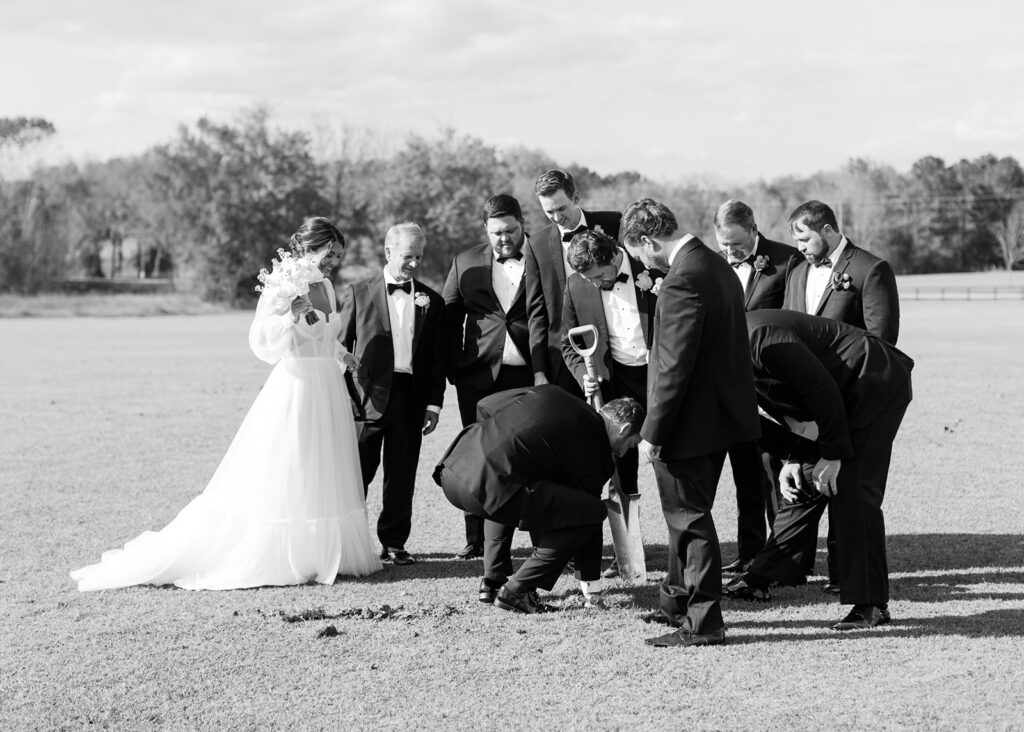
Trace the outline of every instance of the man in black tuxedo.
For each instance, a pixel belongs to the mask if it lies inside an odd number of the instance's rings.
[[[890,621],[888,575],[882,506],[893,442],[912,395],[911,382],[912,360],[887,342],[863,330],[836,321],[790,311],[762,311],[748,314],[749,341],[759,405],[766,416],[763,420],[766,448],[786,461],[779,478],[785,502],[781,507],[768,541],[746,573],[724,587],[725,594],[743,599],[768,599],[767,589],[772,582],[787,585],[801,582],[808,555],[816,551],[818,522],[826,504],[831,505],[838,546],[838,575],[841,603],[854,605],[848,615],[832,627],[837,630],[870,628]]]
[[[579,196],[572,175],[562,170],[550,170],[538,177],[534,187],[539,203],[551,224],[529,240],[524,248],[531,351],[530,356],[536,383],[556,383],[576,395],[582,396],[579,386],[563,362],[561,345],[563,330],[562,325],[563,295],[570,270],[567,261],[568,246],[574,234],[590,228],[617,240],[621,215],[613,211],[585,211],[578,206]]]
[[[622,242],[631,248],[638,248],[646,265],[668,271],[659,289],[648,377],[648,414],[641,431],[640,456],[653,462],[669,536],[669,566],[661,589],[660,612],[651,618],[679,629],[646,642],[658,646],[693,646],[725,643],[725,633],[721,610],[721,552],[711,510],[728,446],[760,437],[746,331],[742,290],[729,264],[694,236],[680,233],[675,216],[664,204],[644,198],[625,209],[622,222]]]
[[[600,390],[604,402],[619,397],[630,397],[646,408],[648,353],[650,346],[657,295],[652,291],[656,280],[663,277],[663,272],[648,269],[611,238],[594,231],[586,230],[574,236],[568,252],[568,262],[574,272],[568,277],[563,306],[562,356],[567,367],[587,398]],[[567,332],[578,325],[594,325],[598,333],[593,362],[597,377],[596,381],[588,376],[584,360],[571,346]],[[615,462],[623,490],[631,494],[637,494],[637,451],[631,450]]]
[[[489,198],[484,205],[484,218],[488,242],[459,253],[453,261],[443,292],[447,321],[449,379],[456,389],[463,428],[475,421],[477,404],[481,398],[498,391],[533,385],[533,373],[529,361],[529,329],[527,320],[522,249],[526,239],[520,202],[510,195],[501,194]],[[488,588],[488,583],[511,573],[511,531],[498,523],[485,527],[483,518],[467,512],[465,516],[466,546],[456,557],[466,559],[485,556],[485,573],[480,598],[488,602],[501,584]],[[490,565],[505,568],[489,572]]]
[[[766,238],[758,230],[752,209],[743,201],[732,199],[721,204],[714,217],[715,234],[721,254],[732,267],[744,291],[745,310],[778,309],[783,306],[787,273],[800,255],[796,248]],[[723,572],[743,572],[754,556],[764,545],[767,535],[766,526],[770,526],[775,517],[776,503],[774,482],[765,469],[761,451],[755,442],[742,442],[730,447],[728,453],[736,490],[737,510],[737,558],[723,567]]]
[[[614,471],[612,456],[637,445],[644,410],[630,399],[612,400],[597,413],[581,400],[552,384],[495,393],[478,402],[478,420],[461,431],[434,470],[434,479],[454,506],[505,526],[529,528],[536,544],[532,554],[502,586],[494,600],[497,607],[514,612],[535,613],[551,610],[536,596],[536,588],[551,590],[570,558],[579,572],[584,595],[591,599],[598,592],[602,541],[602,524],[607,512],[600,495]]]
[[[887,262],[856,246],[839,232],[836,216],[830,207],[820,201],[812,200],[797,207],[789,216],[790,232],[805,260],[796,264],[788,274],[784,309],[825,317],[864,329],[891,344],[896,345],[899,329],[899,297],[894,273]],[[836,539],[830,515],[827,543],[828,549],[827,563],[829,580],[823,589],[836,595],[839,591],[835,550]],[[813,573],[814,559],[812,554],[805,574]]]
[[[864,329],[893,345],[897,342],[900,315],[898,291],[894,274],[887,262],[856,246],[838,231],[837,219],[831,208],[820,201],[812,200],[798,206],[789,217],[790,232],[805,260],[796,264],[788,274],[784,308],[828,318]]]
[[[364,487],[367,491],[384,454],[383,504],[376,532],[382,545],[381,559],[399,564],[412,564],[416,559],[404,548],[411,530],[412,505],[416,470],[423,435],[430,434],[437,425],[445,386],[444,303],[440,295],[413,277],[422,259],[426,236],[415,223],[393,225],[385,235],[385,267],[379,275],[353,283],[343,291],[341,306],[342,331],[339,338],[343,345],[360,360],[356,375],[357,393],[367,416],[359,431],[359,451]]]

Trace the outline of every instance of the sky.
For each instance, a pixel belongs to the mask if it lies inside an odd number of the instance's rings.
[[[604,174],[632,169],[662,182],[699,178],[738,182],[833,169],[859,156],[906,170],[918,158],[933,154],[949,162],[990,153],[1024,159],[1024,4],[983,0],[816,2],[667,2],[663,0],[377,0],[318,2],[310,0],[148,0],[5,0],[0,8],[0,117],[41,116],[55,123],[59,134],[45,152],[50,159],[95,160],[133,154],[173,139],[178,127],[204,116],[228,122],[253,105],[268,105],[277,124],[286,128],[365,129],[399,142],[410,132],[431,135],[448,126],[494,145],[539,148],[563,165],[580,164]]]

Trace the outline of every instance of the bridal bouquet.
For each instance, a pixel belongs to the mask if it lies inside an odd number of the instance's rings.
[[[283,249],[277,249],[278,258],[274,261],[270,272],[262,268],[257,278],[261,284],[256,286],[255,290],[274,298],[274,308],[288,310],[294,298],[308,295],[311,283],[319,281],[324,277],[318,265],[309,256],[297,257]],[[311,325],[320,319],[311,309],[305,315],[306,322]]]

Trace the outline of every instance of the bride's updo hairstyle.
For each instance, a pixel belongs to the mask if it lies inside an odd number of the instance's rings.
[[[289,241],[289,247],[292,253],[299,256],[320,252],[329,248],[336,242],[344,248],[346,244],[344,237],[338,229],[327,219],[323,217],[313,217],[305,220],[301,227],[292,236]]]

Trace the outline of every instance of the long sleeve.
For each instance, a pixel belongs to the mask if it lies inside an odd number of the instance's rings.
[[[289,308],[281,303],[272,293],[264,292],[258,302],[255,316],[249,332],[249,344],[252,351],[257,358],[270,364],[275,364],[286,355],[296,353],[303,343],[313,338],[317,324],[310,325],[302,318],[296,323]]]

